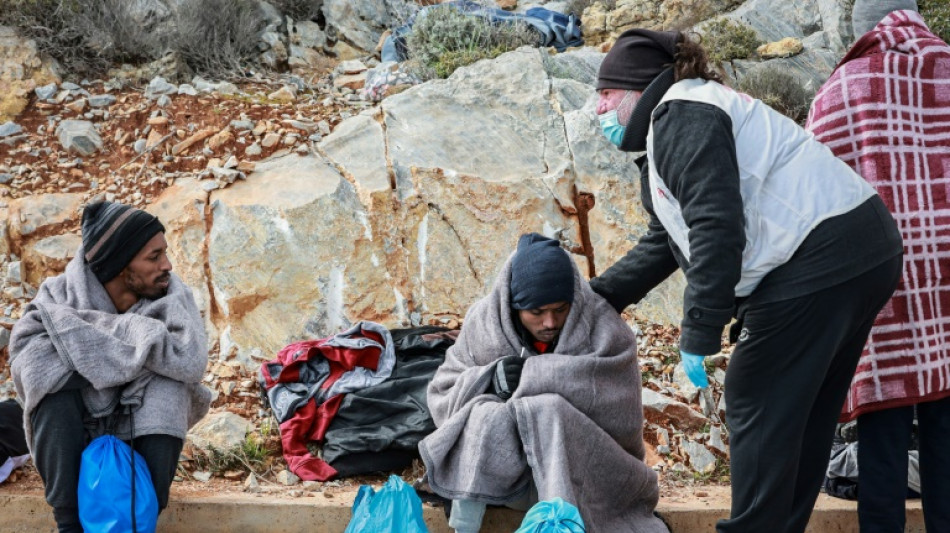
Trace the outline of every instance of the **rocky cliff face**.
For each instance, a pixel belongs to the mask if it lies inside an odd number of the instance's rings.
[[[222,357],[236,355],[243,362],[269,357],[292,340],[328,335],[358,320],[374,320],[392,326],[456,320],[488,289],[522,232],[536,231],[559,238],[588,276],[609,266],[631,247],[646,224],[639,199],[638,173],[630,155],[619,152],[601,136],[592,112],[595,99],[589,65],[598,61],[600,53],[585,51],[552,57],[545,52],[527,48],[460,70],[448,80],[418,86],[384,101],[380,107],[345,120],[307,156],[292,154],[262,163],[244,180],[206,194],[196,182],[180,181],[156,199],[151,209],[172,223],[169,240],[179,262],[179,272],[197,288],[213,337],[219,338]],[[677,322],[682,282],[678,277],[652,295],[637,311],[659,322]]]

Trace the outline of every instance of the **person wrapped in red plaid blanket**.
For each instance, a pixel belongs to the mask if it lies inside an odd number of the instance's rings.
[[[927,531],[950,531],[950,456],[946,452],[946,439],[950,432],[950,47],[928,29],[913,0],[856,1],[852,15],[857,40],[815,97],[806,128],[874,186],[898,221],[904,243],[903,278],[892,298],[878,316],[852,382],[841,421],[858,420],[859,514],[861,532],[904,531],[909,443],[915,406],[919,421],[921,490]]]

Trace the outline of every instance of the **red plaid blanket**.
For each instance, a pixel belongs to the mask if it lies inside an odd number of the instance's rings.
[[[904,276],[894,295],[879,315],[857,369],[842,415],[842,421],[853,419],[863,413],[950,396],[950,209],[950,46],[931,33],[918,13],[911,11],[895,11],[857,41],[816,96],[806,128],[874,186],[897,220],[904,240]]]

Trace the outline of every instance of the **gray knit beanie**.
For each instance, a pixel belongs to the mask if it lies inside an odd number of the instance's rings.
[[[860,38],[864,34],[870,31],[891,12],[899,10],[909,10],[918,11],[917,0],[855,0],[852,12],[852,23],[855,39]]]

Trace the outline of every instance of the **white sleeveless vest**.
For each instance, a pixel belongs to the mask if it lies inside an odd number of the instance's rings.
[[[707,103],[720,108],[730,116],[736,148],[745,223],[746,243],[742,257],[742,274],[735,289],[736,297],[748,296],[766,274],[788,261],[813,228],[826,219],[851,211],[876,193],[871,186],[809,133],[789,119],[759,101],[717,83],[696,79],[688,79],[675,83],[660,101],[685,100]],[[647,154],[650,161],[649,180],[654,211],[673,241],[688,261],[690,257],[687,227],[677,200],[666,186],[653,163],[653,130],[652,122],[647,138]]]

